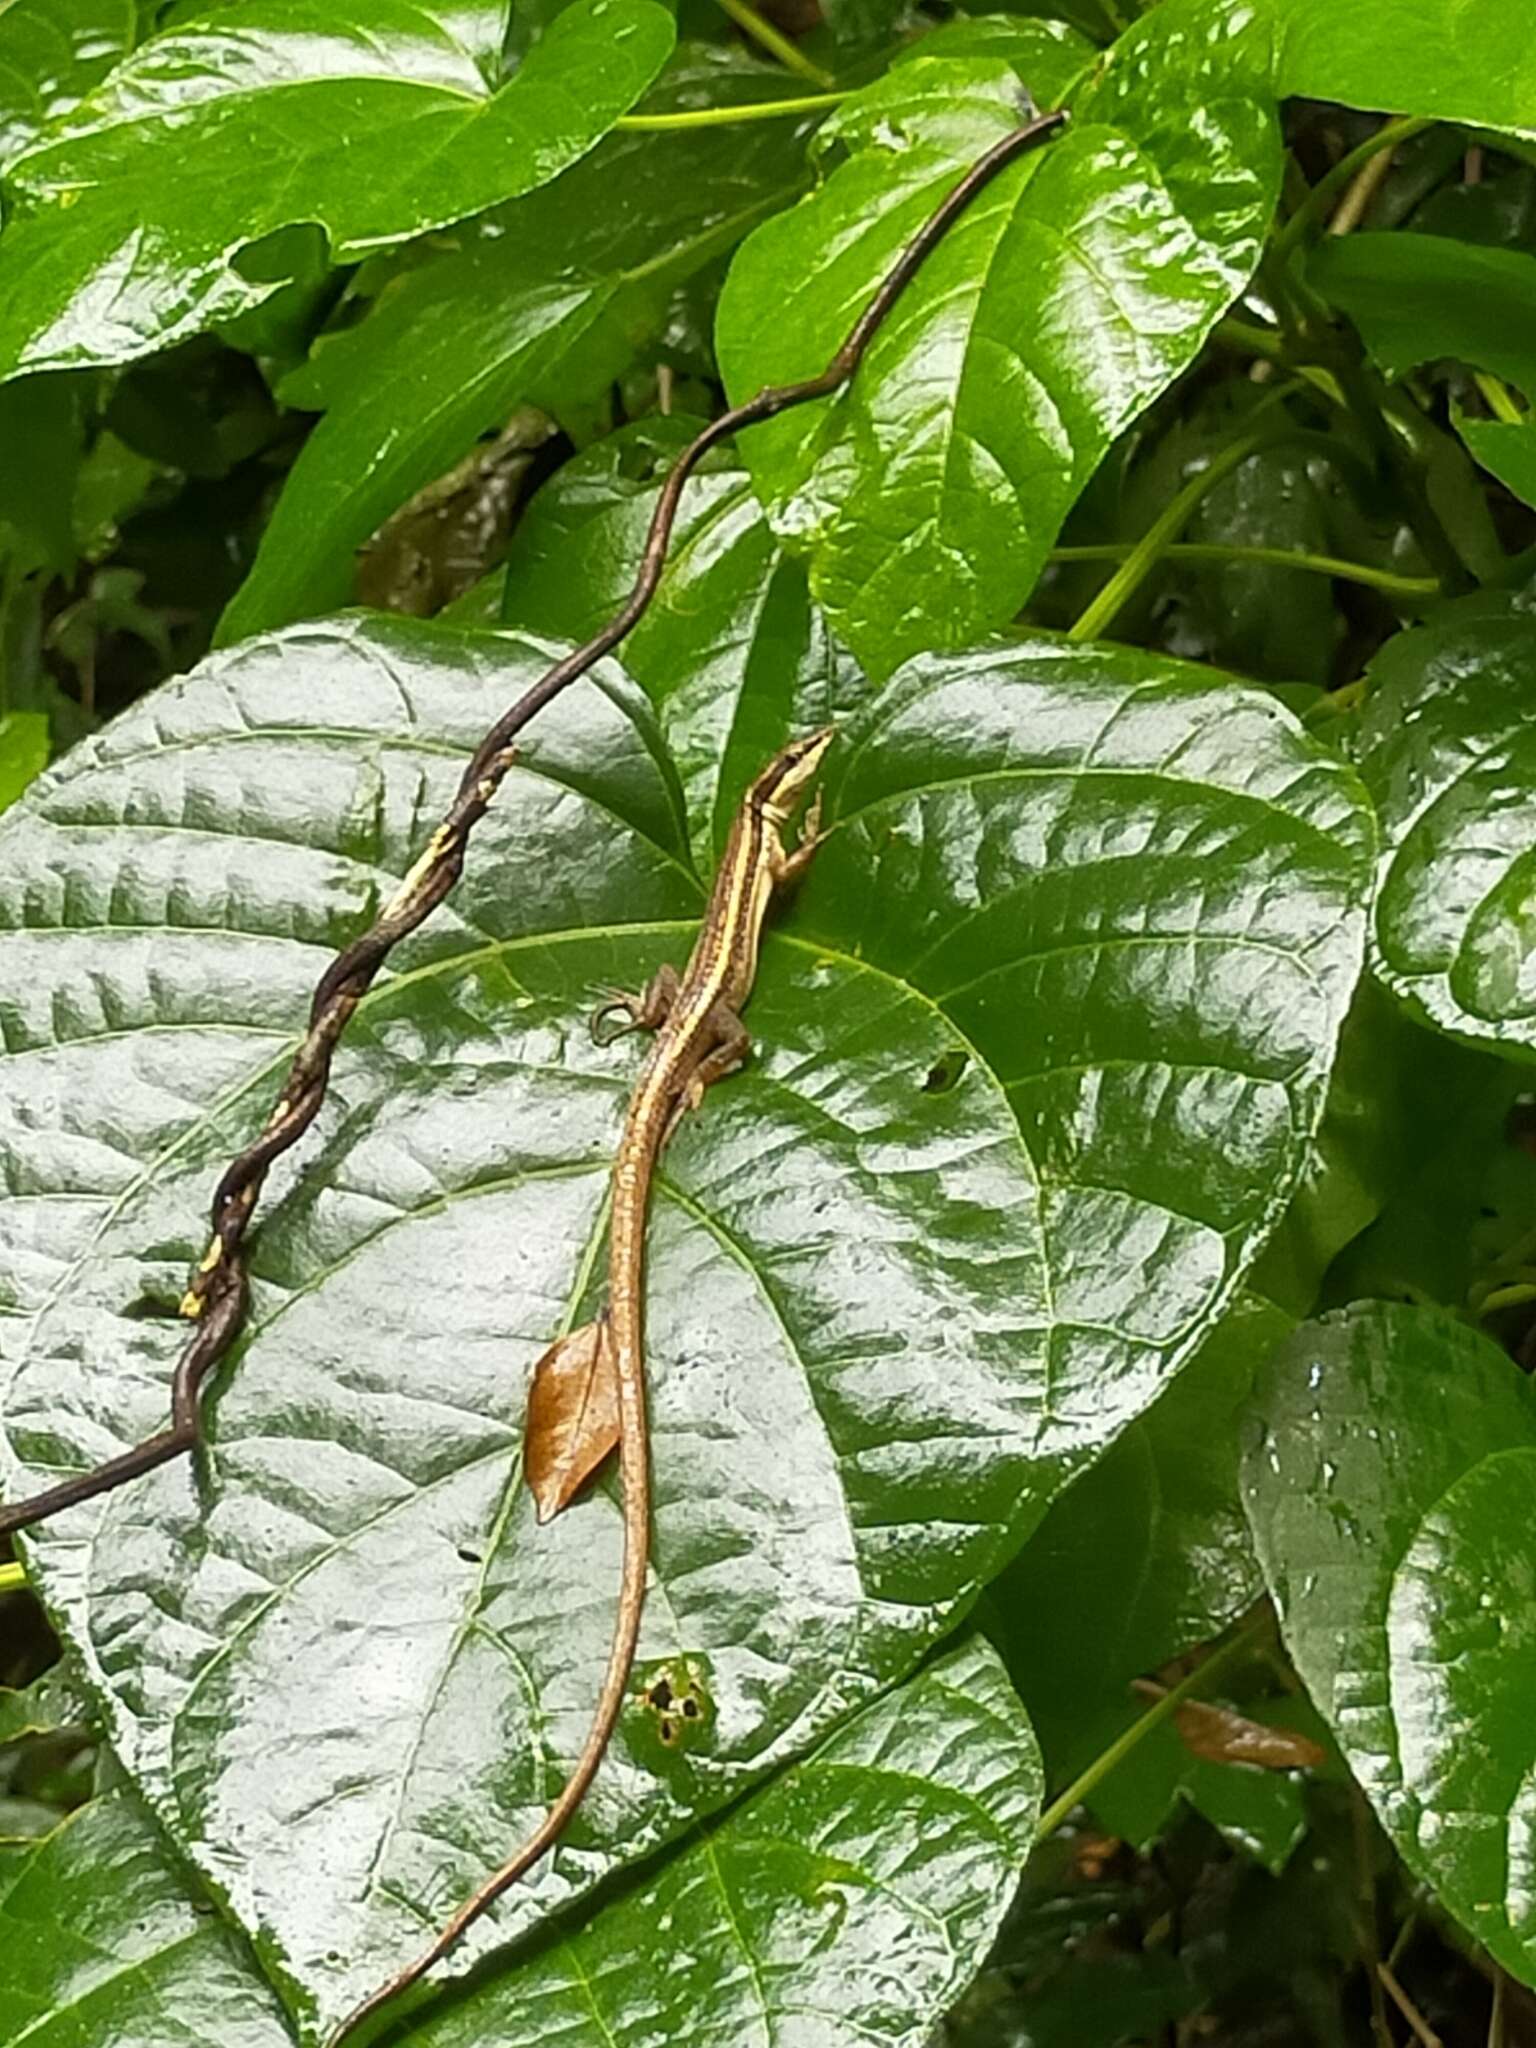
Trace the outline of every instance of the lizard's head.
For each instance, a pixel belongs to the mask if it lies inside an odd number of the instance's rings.
[[[781,823],[789,818],[818,771],[822,760],[836,734],[837,727],[828,726],[789,744],[756,777],[749,791],[749,799],[758,808]]]

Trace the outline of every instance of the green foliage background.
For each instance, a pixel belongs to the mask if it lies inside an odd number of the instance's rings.
[[[757,1054],[671,1146],[652,1219],[655,1560],[635,1697],[577,1826],[378,2041],[933,2047],[1517,2041],[1535,2009],[1536,1195],[1528,1073],[1536,1045],[1535,71],[1513,0],[1063,0],[1060,8],[839,0],[769,11],[705,0],[225,0],[9,0],[0,31],[0,1479],[13,1496],[112,1454],[158,1425],[209,1187],[265,1117],[319,972],[405,874],[496,712],[624,598],[666,467],[723,405],[821,369],[916,228],[1030,104],[1071,108],[1065,136],[996,179],[926,263],[845,391],[744,434],[691,483],[658,599],[614,660],[538,720],[450,903],[398,952],[352,1024],[321,1122],[269,1188],[253,1246],[251,1326],[210,1400],[207,1454],[34,1531],[0,1604],[0,2045],[312,2044],[417,1949],[540,1813],[579,1748],[608,1643],[620,1521],[609,1482],[540,1530],[520,1480],[526,1369],[595,1302],[607,1168],[638,1054],[589,1040],[592,993],[682,959],[741,788],[789,734],[834,720],[825,850],[766,945],[750,1015]],[[663,1676],[702,1702],[684,1742],[664,1742],[644,1690]]]

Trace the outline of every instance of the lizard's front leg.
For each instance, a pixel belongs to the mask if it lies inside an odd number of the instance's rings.
[[[603,991],[609,998],[593,1012],[590,1021],[591,1035],[598,1044],[607,1044],[634,1029],[656,1030],[665,1023],[676,1001],[681,984],[678,972],[670,963],[664,963],[639,995],[615,989]],[[606,1021],[621,1014],[627,1021],[615,1024]]]
[[[698,1107],[708,1089],[717,1081],[738,1070],[749,1056],[752,1041],[739,1016],[725,1002],[716,1002],[709,1013],[708,1023],[713,1043],[694,1069],[678,1096],[666,1133],[670,1137],[685,1114]]]
[[[823,805],[822,793],[818,788],[805,815],[797,845],[791,853],[781,848],[773,865],[773,876],[776,889],[792,889],[802,878],[826,834],[822,832],[820,824]]]

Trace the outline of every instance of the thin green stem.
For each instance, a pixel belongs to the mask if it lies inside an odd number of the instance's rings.
[[[1222,318],[1211,332],[1211,340],[1242,354],[1279,364],[1287,363],[1288,357],[1284,338],[1277,330],[1230,315]]]
[[[19,1590],[26,1586],[27,1582],[24,1566],[17,1562],[0,1564],[0,1595]]]
[[[1388,121],[1335,165],[1311,190],[1306,201],[1280,231],[1274,244],[1273,254],[1282,265],[1330,207],[1334,197],[1350,185],[1362,169],[1383,150],[1391,150],[1434,124],[1430,118],[1400,117]]]
[[[1264,565],[1299,569],[1351,581],[1409,601],[1436,597],[1441,590],[1437,579],[1407,576],[1322,554],[1278,547],[1173,542],[1161,550],[1162,559]],[[1118,561],[1128,559],[1134,543],[1110,543],[1059,547],[1051,551],[1049,559],[1054,562]]]
[[[1511,1307],[1525,1306],[1536,1299],[1536,1285],[1528,1282],[1516,1282],[1494,1289],[1485,1296],[1477,1310],[1479,1317],[1485,1317]]]
[[[791,39],[787,37],[745,0],[717,0],[724,12],[765,50],[789,69],[827,91],[836,85],[833,77],[807,57]]]
[[[1250,1649],[1265,1624],[1266,1616],[1259,1614],[1167,1693],[1163,1695],[1112,1743],[1042,1812],[1035,1831],[1036,1842],[1045,1840],[1098,1785],[1155,1727],[1170,1718],[1186,1700],[1203,1689],[1224,1669]]]
[[[1340,358],[1336,372],[1349,409],[1360,426],[1374,454],[1381,473],[1392,480],[1400,499],[1403,515],[1445,594],[1453,595],[1470,590],[1474,581],[1430,500],[1423,475],[1414,456],[1403,447],[1387,418],[1387,393],[1368,362],[1360,344],[1354,340],[1355,359]]]
[[[1202,499],[1223,479],[1258,450],[1277,439],[1277,428],[1267,424],[1263,429],[1243,435],[1223,449],[1177,493],[1146,533],[1132,546],[1125,559],[1065,635],[1069,640],[1088,640],[1100,637],[1154,568],[1159,557],[1176,538]],[[1268,410],[1293,392],[1296,385],[1288,383],[1271,394],[1259,409]]]
[[[1228,315],[1218,322],[1211,335],[1213,342],[1236,353],[1289,369],[1340,408],[1345,407],[1344,395],[1333,372],[1322,365],[1295,359],[1284,335],[1279,330]]]
[[[850,96],[845,92],[831,92],[808,96],[787,97],[769,101],[655,114],[633,114],[620,117],[614,125],[621,130],[662,132],[691,130],[773,119],[817,112],[829,112]]]

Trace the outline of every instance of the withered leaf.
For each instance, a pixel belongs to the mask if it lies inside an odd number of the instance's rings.
[[[1221,1764],[1248,1764],[1276,1770],[1319,1767],[1326,1761],[1326,1753],[1314,1740],[1299,1732],[1250,1719],[1229,1708],[1190,1699],[1175,1709],[1174,1723],[1185,1746],[1196,1758]],[[1136,1689],[1150,1697],[1164,1697],[1165,1688],[1147,1680],[1137,1681]]]
[[[525,1428],[525,1473],[536,1504],[538,1523],[546,1523],[563,1510],[618,1444],[620,1430],[617,1374],[607,1319],[600,1318],[557,1339],[539,1359],[533,1371]]]

